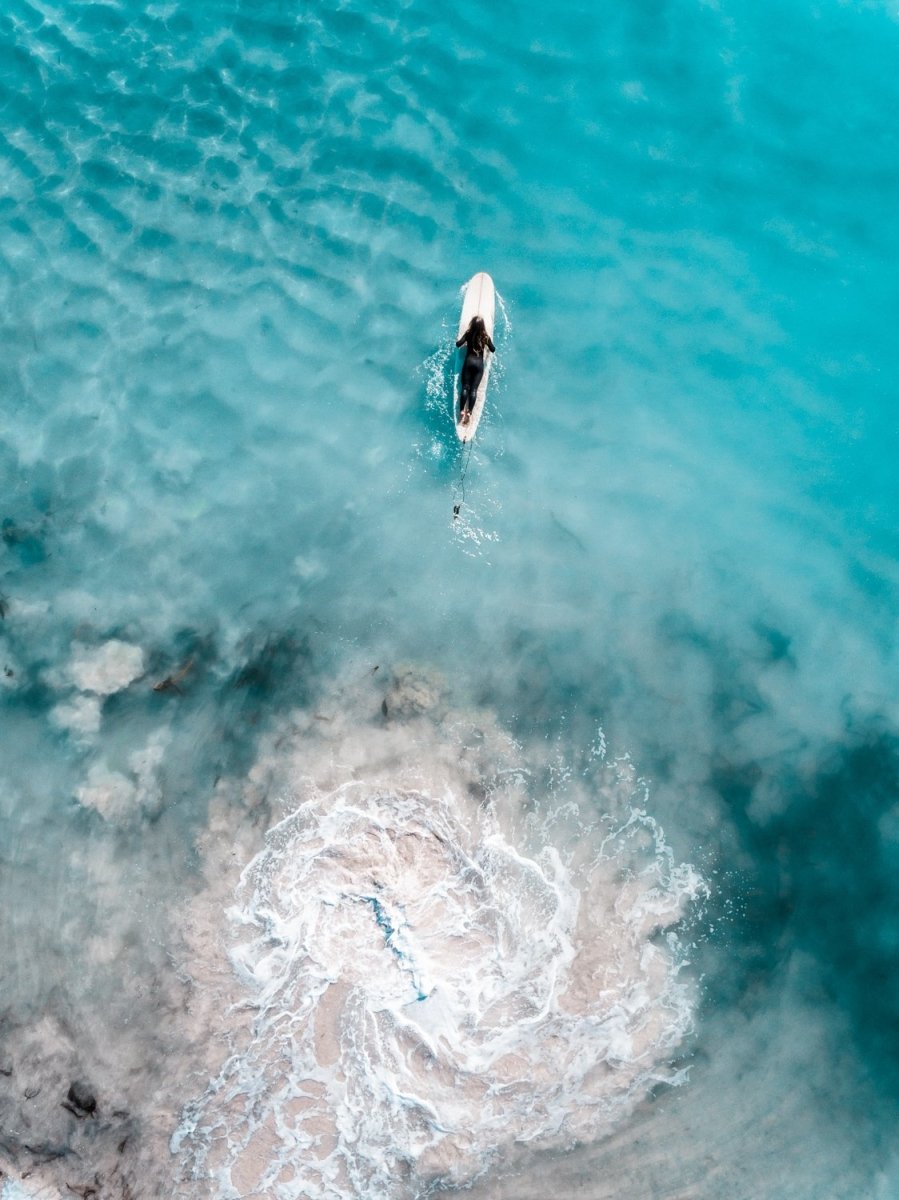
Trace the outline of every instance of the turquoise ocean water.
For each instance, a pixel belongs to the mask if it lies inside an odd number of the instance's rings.
[[[476,1197],[697,1198],[899,1198],[899,710],[897,637],[899,136],[899,10],[877,0],[678,0],[622,4],[252,3],[8,3],[0,14],[0,287],[2,322],[0,689],[0,1165],[3,1200],[93,1185],[101,1196],[406,1198],[470,1184]],[[478,270],[492,273],[500,299],[488,404],[470,458],[457,445],[450,414],[460,287]],[[66,1100],[72,1081],[90,1085],[97,1113]]]

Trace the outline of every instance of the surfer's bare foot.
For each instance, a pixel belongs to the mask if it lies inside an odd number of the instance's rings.
[[[468,425],[470,420],[470,414],[467,410],[461,414],[461,425]]]

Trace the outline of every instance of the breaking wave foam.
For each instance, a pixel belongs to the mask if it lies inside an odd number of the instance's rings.
[[[560,814],[540,820],[521,771],[511,771],[487,792],[452,776],[443,788],[348,780],[326,791],[311,785],[303,803],[270,830],[264,848],[245,869],[228,915],[239,1008],[252,1010],[251,1028],[235,1036],[234,1052],[201,1098],[186,1111],[172,1148],[186,1150],[193,1179],[208,1178],[219,1196],[406,1198],[470,1181],[482,1172],[508,1165],[515,1147],[563,1148],[608,1131],[658,1081],[678,1082],[683,1074],[668,1065],[691,1024],[691,989],[679,978],[685,952],[672,928],[704,885],[691,866],[675,866],[654,821],[638,810],[585,824],[583,796]]]

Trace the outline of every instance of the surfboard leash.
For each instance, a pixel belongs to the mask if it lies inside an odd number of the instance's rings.
[[[473,449],[474,438],[468,444],[468,451],[464,458],[462,469],[460,476],[459,482],[454,490],[454,499],[461,493],[461,498],[458,502],[453,504],[453,517],[454,521],[458,519],[461,508],[465,501],[465,481]]]

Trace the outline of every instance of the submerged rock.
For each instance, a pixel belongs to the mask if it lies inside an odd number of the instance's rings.
[[[69,1088],[67,1095],[67,1106],[72,1110],[76,1110],[76,1116],[95,1116],[97,1111],[97,1103],[95,1095],[88,1084],[82,1081],[74,1081]]]
[[[60,1196],[80,1195],[98,1200],[134,1200],[163,1193],[154,1184],[146,1188],[147,1164],[159,1158],[160,1148],[157,1142],[141,1142],[137,1124],[122,1105],[126,1098],[115,1079],[122,1061],[115,1053],[107,1055],[84,1026],[46,1013],[33,1022],[0,1022],[8,1047],[0,1056],[0,1066],[8,1067],[12,1077],[0,1089],[0,1200],[56,1200]],[[134,1142],[135,1150],[123,1157],[124,1147]],[[107,1038],[110,1032],[105,1026],[98,1036]],[[82,1075],[87,1062],[90,1076]]]

